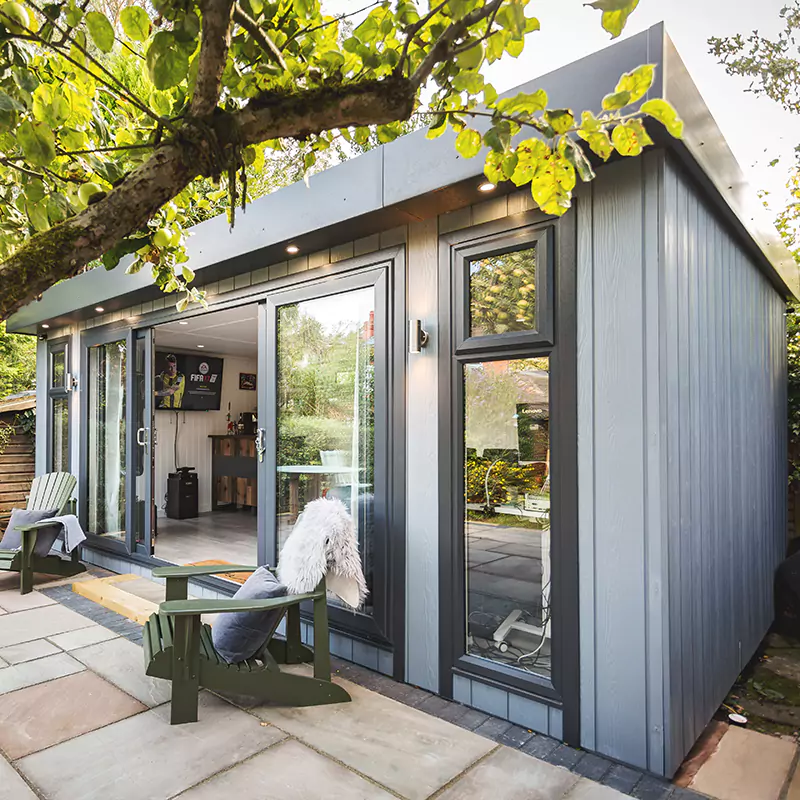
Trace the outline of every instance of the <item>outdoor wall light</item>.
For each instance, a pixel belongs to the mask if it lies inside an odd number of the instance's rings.
[[[485,193],[493,191],[496,187],[496,185],[487,181],[480,184],[479,183],[478,190],[481,192]]]
[[[299,252],[299,248],[297,245],[291,244],[285,248],[287,253],[288,253],[292,255],[296,254]]]
[[[422,349],[426,346],[429,340],[429,335],[422,327],[422,321],[418,319],[413,319],[409,321],[409,352],[416,354],[420,353]]]

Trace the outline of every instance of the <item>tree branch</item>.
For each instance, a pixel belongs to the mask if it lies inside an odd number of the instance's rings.
[[[504,0],[490,0],[482,6],[475,9],[460,19],[450,24],[439,37],[410,79],[412,85],[416,90],[427,80],[436,64],[445,61],[450,56],[453,43],[463,36],[469,28],[484,19],[493,16]]]
[[[245,30],[259,45],[264,52],[275,60],[283,70],[288,70],[287,65],[280,50],[268,35],[264,33],[256,22],[246,14],[246,12],[236,3],[233,13],[233,20]]]
[[[202,29],[201,48],[198,57],[198,70],[195,88],[190,107],[190,114],[199,117],[206,117],[212,114],[218,103],[223,71],[226,63],[230,41],[230,35],[233,0],[205,0],[201,3],[202,17]]]

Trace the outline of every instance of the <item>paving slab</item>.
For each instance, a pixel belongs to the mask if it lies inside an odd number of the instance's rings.
[[[517,800],[521,798],[528,800],[561,800],[578,781],[578,777],[567,770],[525,755],[502,745],[458,779],[440,795],[440,800],[483,800],[488,797],[494,800]]]
[[[389,800],[395,796],[339,764],[312,750],[296,740],[289,739],[272,747],[241,764],[180,795],[180,800],[214,800],[231,797],[245,797],[249,800],[309,800],[314,797],[329,800]]]
[[[439,789],[496,746],[493,742],[439,719],[367,690],[350,682],[336,680],[351,694],[352,702],[332,705],[304,708],[260,706],[253,709],[253,713],[320,751],[331,756],[410,800],[421,800]]]
[[[158,707],[26,757],[16,762],[17,769],[50,800],[143,800],[166,800],[211,776],[240,762],[282,739],[285,734],[271,726],[262,726],[255,717],[206,692],[200,692],[199,722],[191,724],[169,725],[169,705]],[[141,783],[146,775],[146,789]]]
[[[61,650],[68,651],[116,638],[118,634],[100,625],[92,625],[89,627],[54,635],[49,637],[49,641],[58,646]]]
[[[601,785],[590,780],[582,778],[573,788],[564,800],[629,800],[629,795],[623,794],[615,789]]]
[[[142,648],[122,637],[118,637],[101,643],[70,651],[70,655],[95,672],[151,708],[169,702],[171,695],[171,682],[162,679],[148,677],[145,672]]]
[[[9,613],[55,604],[56,601],[37,591],[33,591],[24,595],[20,594],[18,588],[15,590],[10,590],[0,591],[0,608]]]
[[[74,659],[66,653],[57,653],[57,654],[9,666],[0,671],[0,696],[20,689],[49,681],[84,670],[84,665]]]
[[[17,759],[146,710],[145,706],[92,672],[86,671],[0,696],[0,748],[12,759]]]
[[[717,748],[700,768],[690,784],[691,789],[722,800],[738,800],[743,797],[749,800],[778,800],[798,748],[793,742],[738,727],[730,727],[720,740]]]
[[[800,769],[796,768],[788,788],[785,800],[800,800]]]
[[[61,652],[60,648],[43,639],[39,639],[0,649],[0,657],[9,664],[16,664],[55,654]]]
[[[91,620],[59,604],[42,607],[10,613],[0,617],[0,648],[90,626]]]
[[[3,800],[37,800],[36,795],[7,761],[0,755],[0,787],[2,787],[2,795]]]

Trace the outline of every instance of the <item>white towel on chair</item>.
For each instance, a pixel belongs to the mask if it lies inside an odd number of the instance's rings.
[[[76,516],[71,514],[52,517],[42,520],[37,524],[50,523],[58,524],[62,525],[63,539],[62,552],[70,553],[87,538]]]

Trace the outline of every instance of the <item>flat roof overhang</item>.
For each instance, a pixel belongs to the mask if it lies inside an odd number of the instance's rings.
[[[435,140],[427,140],[425,131],[419,131],[312,176],[309,187],[301,182],[281,189],[250,204],[231,232],[224,215],[195,226],[188,241],[189,265],[195,272],[198,286],[287,260],[286,245],[293,242],[306,254],[477,202],[483,196],[476,190],[482,175],[483,158],[463,159],[456,153],[452,131]],[[705,189],[760,268],[782,295],[800,297],[800,272],[753,189],[748,183],[662,24],[658,25],[514,89],[509,94],[543,88],[548,94],[551,107],[569,107],[576,110],[600,108],[602,97],[612,91],[621,74],[645,63],[657,64],[656,80],[647,97],[666,97],[685,121],[684,140],[674,140],[660,126],[650,125],[657,145],[673,152]],[[133,275],[124,274],[129,258],[112,271],[94,269],[49,288],[40,300],[21,309],[8,320],[8,331],[35,334],[44,322],[55,328],[94,316],[99,304],[107,313],[160,297],[147,269]],[[500,193],[515,188],[508,185],[497,188]]]

